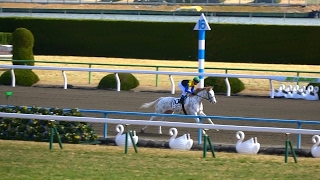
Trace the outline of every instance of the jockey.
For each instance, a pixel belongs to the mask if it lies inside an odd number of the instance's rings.
[[[194,86],[198,84],[200,81],[199,77],[194,77],[193,80],[183,80],[179,82],[178,86],[182,92],[181,98],[180,98],[179,102],[182,104],[184,104],[184,100],[187,94],[188,93],[192,94],[194,91]]]

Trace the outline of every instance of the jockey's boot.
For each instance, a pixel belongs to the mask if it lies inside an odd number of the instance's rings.
[[[179,101],[183,106],[185,98],[185,97],[186,96],[182,95]]]

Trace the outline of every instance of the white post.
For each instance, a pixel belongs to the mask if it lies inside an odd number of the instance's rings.
[[[117,91],[121,91],[121,83],[118,73],[115,73],[115,77],[117,82]]]
[[[175,85],[172,75],[169,75],[169,77],[171,84],[171,94],[175,94]]]
[[[11,69],[10,72],[11,72],[12,80],[12,87],[15,87],[16,83],[15,72],[14,74],[14,69]]]
[[[64,89],[67,89],[67,77],[65,72],[63,69],[62,73],[64,81]]]

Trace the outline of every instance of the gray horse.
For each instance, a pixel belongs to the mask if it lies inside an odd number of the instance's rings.
[[[215,96],[215,94],[213,90],[213,87],[209,86],[210,87],[198,88],[194,91],[194,95],[190,95],[185,99],[185,103],[184,106],[185,110],[188,115],[197,115],[206,116],[204,112],[203,111],[203,105],[202,103],[203,99],[209,100],[211,104],[215,104],[217,102]],[[156,103],[155,108],[155,113],[164,114],[182,113],[182,107],[180,103],[179,102],[179,98],[171,97],[161,97],[156,100],[152,102],[146,103],[145,103],[139,108],[148,108]],[[141,129],[141,132],[145,132],[148,126],[145,126],[145,127]],[[149,121],[150,121],[154,120],[157,116],[152,116]],[[199,118],[195,118],[195,120],[198,124],[200,122]],[[159,134],[162,134],[161,126],[159,126]],[[210,118],[207,118],[210,123],[214,124]],[[161,117],[160,121],[162,121],[167,117]]]

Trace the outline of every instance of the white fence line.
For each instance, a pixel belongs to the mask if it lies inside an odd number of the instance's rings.
[[[320,134],[320,130],[306,129],[283,128],[267,127],[242,126],[228,125],[218,125],[206,124],[188,123],[178,122],[156,121],[137,120],[121,119],[103,118],[81,117],[66,116],[46,115],[26,114],[10,113],[6,113],[0,112],[0,117],[13,118],[35,119],[44,120],[70,121],[81,122],[100,123],[123,124],[145,125],[156,126],[180,127],[190,128],[207,129],[229,130],[240,131],[264,132],[281,133],[304,134],[315,135]]]
[[[13,47],[12,45],[0,45],[0,52],[4,52],[9,53],[12,51]]]
[[[96,0],[59,0],[61,1],[55,0],[5,0],[1,0],[1,2],[8,2],[12,3],[13,2],[34,3],[46,3],[53,4],[57,3],[68,4],[95,4],[100,5],[109,4],[122,5],[126,4],[133,5],[158,5],[164,3],[162,4],[169,5],[180,5],[180,3],[163,1],[162,0],[148,1],[140,1],[142,2],[136,1],[138,2],[128,0],[120,1],[109,1],[111,2]],[[280,4],[275,1],[271,1],[270,5],[278,7],[290,5],[306,5],[304,6],[311,5],[317,5],[320,3],[317,1],[310,1],[306,0],[296,1],[285,0]],[[238,0],[240,1],[226,1],[222,3],[211,3],[208,1],[201,2],[201,5],[217,5],[226,4],[230,5],[247,4],[258,5],[262,4],[256,1],[250,2],[242,0]],[[198,6],[199,4],[200,3],[195,3],[189,2],[191,3],[184,3],[185,5],[192,6]],[[269,5],[269,3],[264,3],[264,5]]]
[[[15,78],[14,69],[26,69],[49,70],[58,70],[62,71],[62,75],[64,80],[64,89],[67,89],[67,77],[65,71],[77,71],[94,72],[98,72],[115,73],[117,84],[117,91],[120,91],[120,82],[121,84],[118,74],[119,73],[145,74],[152,74],[169,75],[171,83],[171,94],[175,94],[175,85],[171,75],[195,76],[204,76],[221,77],[225,78],[226,85],[228,89],[227,90],[227,96],[230,96],[231,88],[229,83],[228,78],[241,78],[264,79],[268,79],[270,83],[270,97],[274,99],[274,94],[272,80],[279,81],[298,82],[309,82],[318,83],[320,82],[320,78],[314,77],[309,77],[287,76],[276,76],[258,75],[236,74],[209,73],[182,72],[164,71],[139,70],[131,70],[113,69],[91,68],[82,68],[62,67],[40,66],[35,66],[13,65],[0,65],[0,68],[11,69],[12,79],[12,87],[15,87]]]

